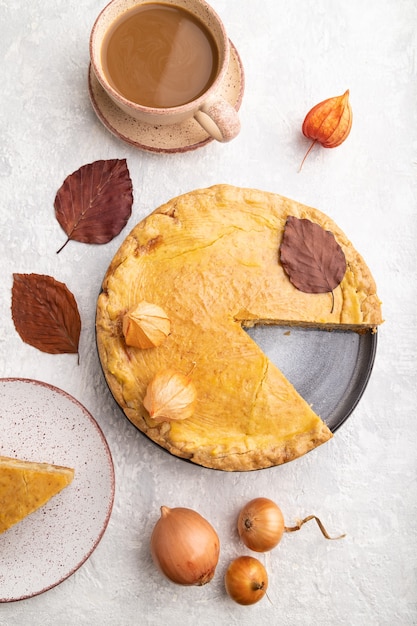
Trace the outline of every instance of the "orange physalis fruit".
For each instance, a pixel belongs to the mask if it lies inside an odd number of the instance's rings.
[[[309,153],[313,147],[317,142],[326,148],[333,148],[339,146],[348,136],[350,132],[352,124],[352,111],[349,100],[349,89],[343,95],[326,99],[315,106],[309,111],[304,120],[302,127],[302,131],[305,136],[313,140],[301,164],[300,169]]]

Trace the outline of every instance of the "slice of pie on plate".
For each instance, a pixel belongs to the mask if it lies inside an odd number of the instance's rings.
[[[50,499],[61,491],[72,482],[74,475],[74,469],[45,463],[40,463],[0,456],[0,534],[47,503]]]
[[[364,260],[337,225],[320,211],[272,193],[223,185],[209,188],[193,191],[171,200],[156,210],[136,226],[124,241],[108,268],[98,300],[96,325],[98,350],[104,373],[113,395],[131,421],[154,441],[176,455],[210,468],[243,471],[268,467],[292,460],[330,439],[333,433],[243,329],[256,323],[373,332],[382,321],[380,304],[374,280]],[[310,248],[312,241],[299,242],[284,264],[280,250],[287,224],[295,220],[302,224],[313,224],[330,233],[344,264],[340,279],[324,293],[310,293],[308,262],[302,270],[303,291],[293,285],[290,266]],[[195,399],[182,409],[183,396],[181,389],[173,390],[170,398],[155,399],[155,391],[166,369],[185,376],[195,391]],[[151,404],[166,404],[155,419]],[[321,243],[322,250],[309,252],[320,259],[327,246]]]

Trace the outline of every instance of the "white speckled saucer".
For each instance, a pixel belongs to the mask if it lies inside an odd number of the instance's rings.
[[[159,153],[172,153],[183,152],[200,148],[213,140],[195,120],[191,119],[179,124],[167,126],[154,126],[139,122],[123,112],[113,103],[99,83],[90,65],[88,78],[90,99],[94,110],[100,120],[109,131],[122,140],[142,150]],[[244,72],[240,57],[234,45],[230,41],[230,59],[229,68],[221,90],[222,96],[238,110],[241,104],[244,90]]]
[[[28,379],[9,378],[0,380],[0,455],[38,462],[45,462],[74,468],[75,472],[72,483],[43,506],[0,535],[0,603],[19,600],[39,594],[57,585],[74,573],[87,559],[97,546],[107,526],[112,509],[115,489],[113,464],[109,448],[102,432],[96,421],[80,403],[65,392],[48,384]]]

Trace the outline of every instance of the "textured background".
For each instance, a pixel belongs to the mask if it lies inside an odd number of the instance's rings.
[[[114,509],[106,534],[89,560],[68,580],[40,597],[0,606],[0,626],[41,626],[162,624],[331,625],[417,625],[416,520],[416,381],[417,341],[416,305],[417,43],[417,6],[414,0],[300,0],[291,3],[280,0],[212,0],[243,60],[247,86],[241,111],[242,134],[228,145],[211,144],[196,152],[167,156],[142,153],[112,137],[94,116],[87,94],[88,38],[93,21],[104,4],[97,0],[1,1],[0,253],[2,277],[0,285],[0,376],[37,378],[70,392],[94,415],[106,435],[114,457],[117,485]],[[103,381],[94,342],[95,303],[103,274],[129,228],[160,204],[178,193],[222,182],[274,191],[320,208],[337,221],[366,259],[377,281],[386,321],[380,332],[377,357],[370,384],[357,410],[329,444],[286,466],[249,474],[228,474],[206,470],[177,460],[147,441],[122,417]],[[135,193],[133,215],[125,232],[104,247],[70,243],[59,256],[55,253],[66,238],[52,214],[55,194],[65,177],[85,163],[108,158],[127,158]],[[270,574],[269,598],[247,609],[234,604],[225,595],[222,578],[230,558],[246,552],[237,540],[234,525],[237,512],[245,500],[262,494],[279,502],[288,523],[311,512],[320,516],[331,531],[348,533],[341,542],[325,542],[314,524],[284,538],[280,546],[265,558]],[[46,355],[21,342],[9,315],[12,272],[45,273],[65,283],[77,299],[83,322],[79,366],[75,357]],[[181,588],[162,579],[151,563],[147,544],[161,504],[193,507],[209,518],[219,532],[223,551],[214,581],[203,588]],[[299,132],[306,112],[319,101],[350,89],[354,120],[350,138],[337,150],[314,149],[300,174],[298,166],[309,142]]]

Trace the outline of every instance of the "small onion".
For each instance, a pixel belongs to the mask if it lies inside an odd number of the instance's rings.
[[[268,584],[268,577],[265,568],[259,560],[250,556],[241,556],[232,561],[227,570],[225,576],[225,585],[228,595],[237,603],[243,605],[249,605],[254,604],[263,598],[267,590]]]
[[[265,552],[274,548],[280,541],[283,535],[285,528],[283,515],[280,509],[271,499],[260,497],[252,500],[245,505],[241,511],[238,518],[238,533],[244,544],[250,549],[257,552]]]
[[[174,583],[182,585],[204,585],[212,580],[219,559],[220,545],[218,535],[210,523],[197,512],[187,508],[170,508],[161,506],[161,516],[154,528],[151,538],[151,554],[155,563],[162,573]]]

